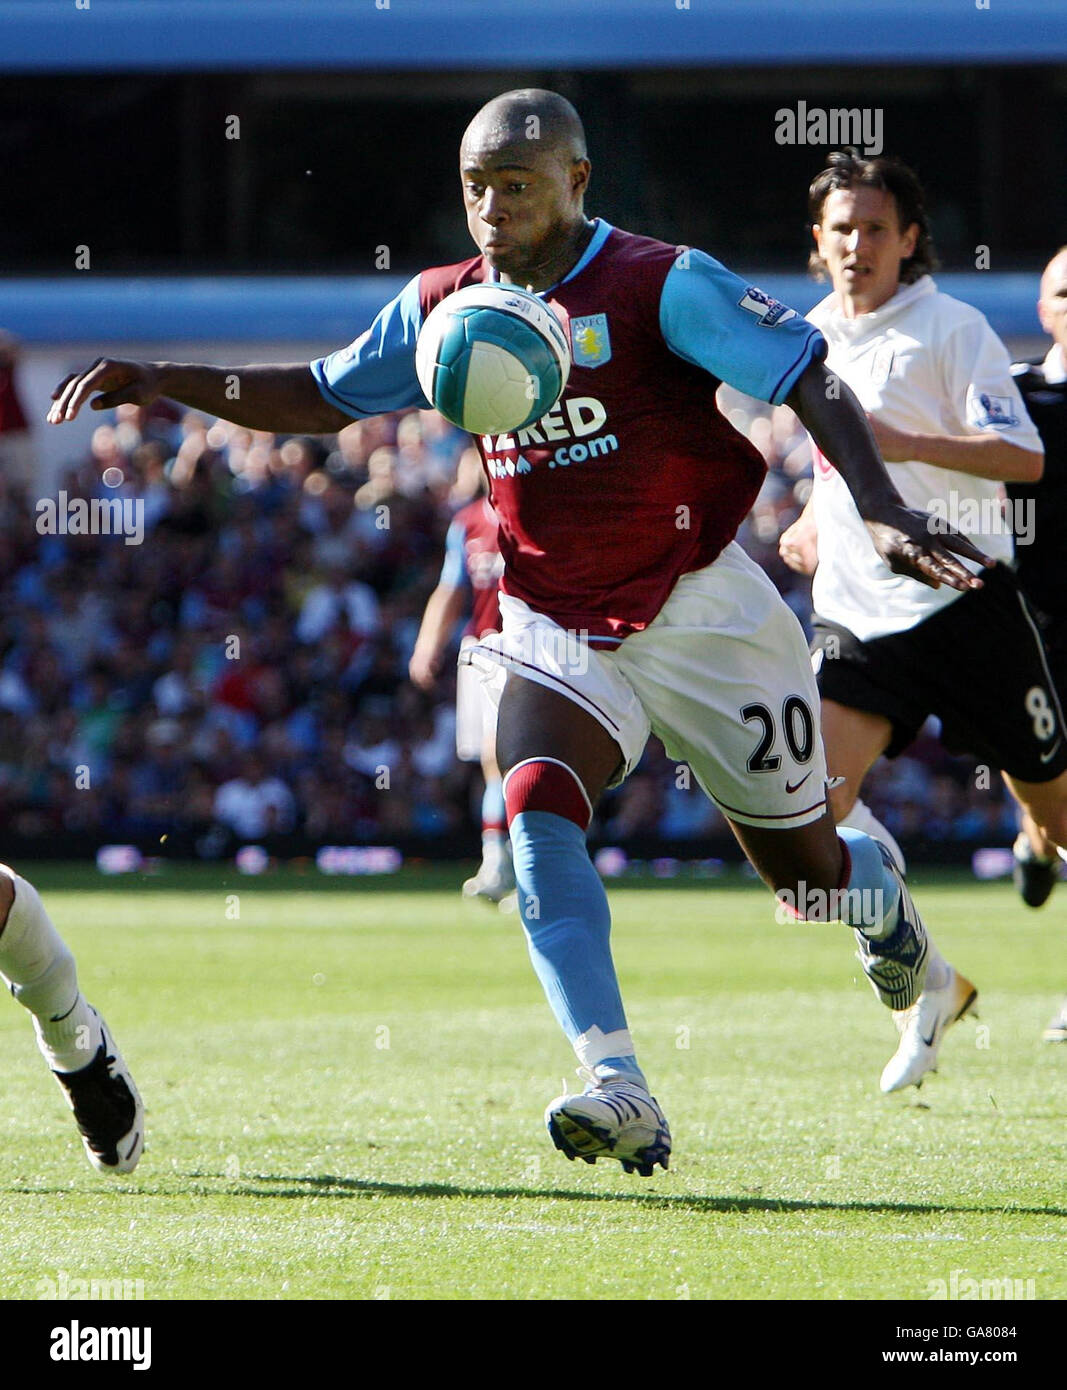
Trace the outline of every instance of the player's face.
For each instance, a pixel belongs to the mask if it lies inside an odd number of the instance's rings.
[[[902,230],[895,200],[891,194],[882,190],[861,185],[853,189],[837,189],[829,194],[823,204],[821,223],[812,228],[819,253],[827,267],[835,290],[842,299],[846,315],[871,312],[892,297],[899,285],[901,263],[913,254],[919,230],[916,223]]]
[[[553,282],[539,273],[551,266],[573,241],[576,226],[583,223],[582,199],[590,167],[587,160],[570,161],[559,151],[541,149],[532,141],[495,148],[490,144],[465,144],[461,152],[461,175],[468,228],[478,248],[504,280],[544,287]]]
[[[1038,307],[1040,320],[1044,329],[1067,354],[1067,253],[1056,255],[1046,268],[1041,280],[1041,296]]]

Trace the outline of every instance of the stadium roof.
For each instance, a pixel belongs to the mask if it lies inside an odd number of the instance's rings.
[[[0,280],[0,325],[27,343],[39,345],[79,342],[101,344],[148,342],[320,342],[324,351],[349,341],[369,323],[384,302],[403,287],[407,277],[260,277],[121,279],[94,276],[87,278]],[[1041,333],[1035,308],[1039,273],[937,272],[938,288],[980,309],[1001,336],[1036,337]],[[748,277],[801,312],[807,313],[828,291],[803,274],[758,271]]]
[[[1067,61],[1067,3],[1063,0],[87,0],[83,9],[70,0],[0,0],[0,72],[191,70],[552,67],[619,68],[686,66],[912,63],[991,64]]]

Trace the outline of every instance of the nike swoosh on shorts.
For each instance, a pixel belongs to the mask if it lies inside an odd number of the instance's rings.
[[[785,786],[786,794],[792,794],[799,790],[809,778],[811,774],[810,770],[801,780],[794,785],[792,785],[787,781]]]

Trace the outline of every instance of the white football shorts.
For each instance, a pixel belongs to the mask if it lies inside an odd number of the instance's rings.
[[[819,698],[802,627],[763,571],[733,541],[709,567],[681,576],[655,620],[613,648],[598,649],[513,597],[500,594],[503,629],[462,650],[459,661],[477,671],[497,704],[510,671],[560,692],[598,720],[619,745],[624,765],[615,786],[637,765],[651,730],[673,758],[689,764],[697,781],[728,819],[769,828],[807,825],[825,815],[826,806],[826,762],[819,729]]]
[[[456,682],[456,749],[459,760],[466,762],[480,762],[485,748],[494,749],[496,725],[496,703],[491,696],[487,683],[476,669],[463,661],[462,653],[477,644],[477,637],[467,636],[461,639],[461,653]]]

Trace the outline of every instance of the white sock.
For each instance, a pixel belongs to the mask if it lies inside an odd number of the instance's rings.
[[[1020,830],[1013,845],[1013,855],[1021,864],[1031,862],[1045,865],[1054,862],[1054,857],[1046,857],[1037,854],[1030,839],[1024,830]],[[1065,852],[1060,848],[1058,851],[1062,856]]]
[[[928,964],[927,973],[924,983],[924,992],[928,989],[941,989],[948,983],[951,967],[941,954],[933,940],[928,933]]]
[[[485,830],[482,836],[482,868],[488,874],[495,874],[499,872],[504,861],[507,849],[507,837],[500,830]]]
[[[879,841],[888,848],[901,874],[906,874],[906,863],[902,852],[894,837],[888,830],[873,814],[868,807],[861,799],[857,798],[850,812],[839,824],[864,833]]]
[[[102,1039],[100,1020],[79,991],[74,957],[58,933],[33,885],[2,863],[0,871],[12,880],[16,894],[0,937],[0,976],[8,985],[17,1001],[32,1013],[40,1049],[52,1070],[70,1072],[89,1065]]]

